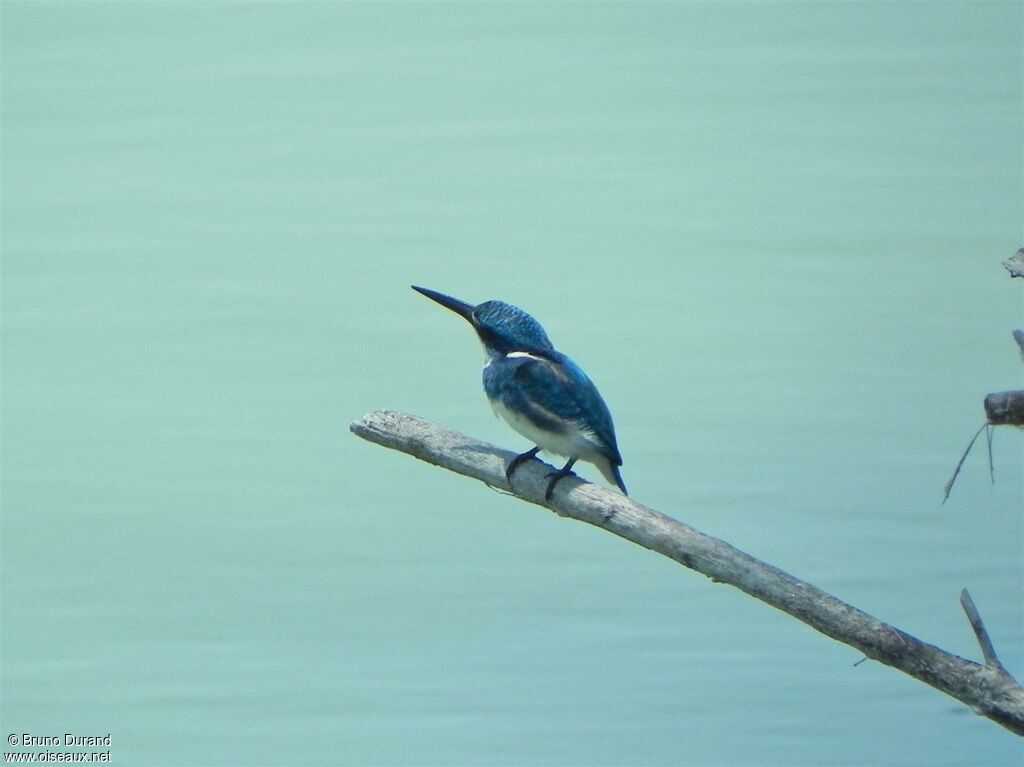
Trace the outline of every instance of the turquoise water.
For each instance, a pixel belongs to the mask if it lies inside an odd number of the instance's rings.
[[[871,662],[769,608],[626,543],[352,437],[347,424],[375,407],[401,408],[515,450],[529,446],[491,416],[479,386],[480,348],[463,323],[408,289],[415,282],[473,301],[499,297],[528,309],[598,383],[614,415],[633,497],[775,564],[928,641],[972,659],[980,654],[956,599],[969,587],[1007,667],[1024,676],[1024,454],[1019,431],[996,430],[994,488],[977,448],[945,507],[940,493],[991,392],[1020,387],[1024,370],[1009,331],[1024,324],[1023,295],[998,264],[1021,246],[1024,11],[1019,3],[863,4],[453,5],[4,3],[0,10],[3,126],[2,733],[111,735],[111,761],[125,765],[1012,765],[1024,758],[1020,740],[924,685]]]

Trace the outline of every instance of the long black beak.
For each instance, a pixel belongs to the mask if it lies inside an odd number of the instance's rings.
[[[475,307],[457,299],[442,293],[418,286],[412,285],[411,288],[420,293],[463,317],[472,324],[476,326],[472,316],[472,312]]]

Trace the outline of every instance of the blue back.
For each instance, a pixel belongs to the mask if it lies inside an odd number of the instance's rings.
[[[617,445],[611,414],[596,387],[582,369],[564,354],[553,350],[540,358],[504,358],[485,367],[483,374],[484,388],[490,398],[498,399],[511,409],[525,416],[542,428],[555,432],[564,431],[569,424],[592,431],[601,443],[601,452],[615,465],[622,465],[622,460]]]

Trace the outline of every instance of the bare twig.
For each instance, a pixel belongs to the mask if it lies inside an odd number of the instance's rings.
[[[986,665],[995,669],[1005,676],[1010,676],[998,658],[993,645],[975,604],[966,588],[961,591],[960,601],[981,648]]]
[[[995,485],[994,472],[993,449],[992,449],[994,433],[994,428],[989,428],[986,432],[987,451],[990,474],[990,481],[993,486]]]
[[[619,494],[571,477],[558,485],[550,503],[545,502],[546,474],[552,467],[535,460],[524,464],[514,476],[515,486],[510,488],[519,498],[605,530],[665,556],[718,582],[726,583],[794,617],[827,636],[854,647],[868,657],[895,668],[951,696],[1018,735],[1024,735],[1024,688],[996,667],[974,663],[926,643],[859,610],[829,594],[723,542]],[[498,487],[506,487],[505,466],[514,454],[410,415],[393,411],[374,411],[349,426],[360,437]]]
[[[990,428],[990,424],[985,421],[969,442],[956,466],[952,475],[946,484],[944,490],[945,492],[942,504],[945,504],[949,497],[954,484],[963,465],[976,440],[983,430]],[[994,483],[994,470],[990,468],[990,473],[993,477]],[[991,462],[991,449],[989,452]]]

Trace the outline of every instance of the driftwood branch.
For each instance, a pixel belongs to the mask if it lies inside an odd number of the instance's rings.
[[[974,663],[926,643],[847,604],[825,592],[704,533],[619,494],[572,477],[558,484],[550,503],[545,502],[546,473],[553,468],[535,459],[518,468],[511,488],[505,478],[505,465],[515,454],[408,414],[383,410],[370,413],[349,426],[360,437],[499,488],[506,488],[523,500],[552,510],[560,515],[591,524],[665,556],[718,582],[726,583],[794,617],[827,636],[854,647],[868,657],[895,668],[951,696],[1018,735],[1024,735],[1024,689],[996,661],[988,636],[968,596],[964,607],[982,645],[985,664]]]

